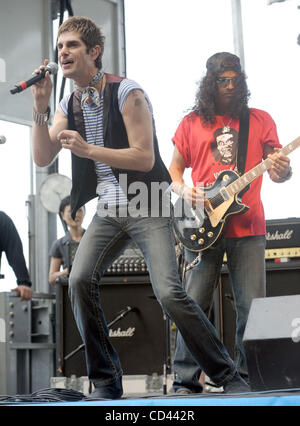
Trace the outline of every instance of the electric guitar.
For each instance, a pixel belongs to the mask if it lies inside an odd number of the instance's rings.
[[[180,242],[190,251],[199,252],[206,250],[216,242],[221,236],[227,218],[232,215],[245,213],[250,208],[242,203],[241,195],[246,192],[249,188],[250,183],[260,176],[272,166],[272,161],[268,158],[240,177],[236,172],[230,170],[222,171],[214,184],[210,189],[202,188],[205,193],[203,207],[199,207],[193,208],[179,197],[174,206],[174,221],[173,225],[175,234]],[[300,137],[299,137],[278,152],[287,155],[300,146]]]

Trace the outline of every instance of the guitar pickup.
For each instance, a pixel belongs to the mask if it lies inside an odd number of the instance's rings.
[[[230,197],[229,196],[227,190],[225,188],[221,188],[220,191],[220,193],[224,201],[228,201]]]

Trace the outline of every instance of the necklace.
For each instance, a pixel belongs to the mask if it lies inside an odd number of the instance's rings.
[[[230,127],[231,121],[232,123],[232,117],[226,125],[225,126],[223,119],[222,120],[223,128],[222,132],[223,134],[230,133],[231,128]]]

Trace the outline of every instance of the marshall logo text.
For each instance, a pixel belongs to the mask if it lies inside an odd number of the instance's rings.
[[[110,338],[117,337],[133,337],[135,333],[135,327],[130,327],[126,330],[121,330],[120,326],[117,330],[109,329],[109,336]]]
[[[277,230],[273,233],[267,232],[266,237],[267,241],[274,241],[289,240],[292,238],[293,234],[294,231],[292,230],[287,229],[285,232],[281,233]]]

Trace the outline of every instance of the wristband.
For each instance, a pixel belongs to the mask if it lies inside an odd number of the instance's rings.
[[[33,119],[34,123],[40,126],[45,124],[48,123],[50,116],[50,108],[48,105],[46,112],[44,113],[40,113],[35,110],[35,108],[33,108]]]

